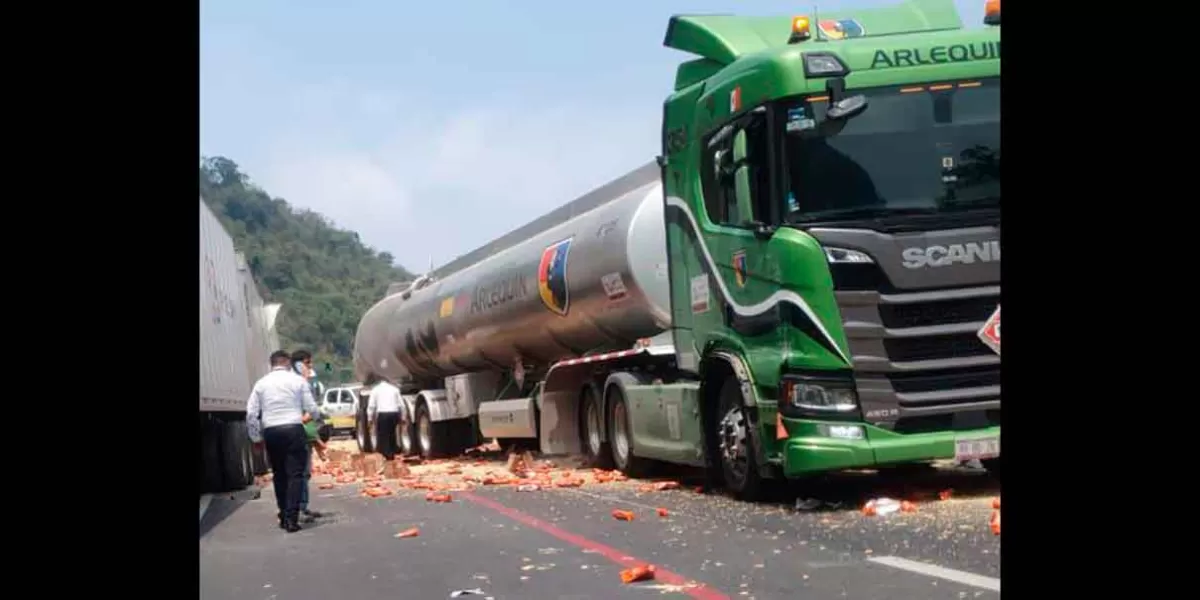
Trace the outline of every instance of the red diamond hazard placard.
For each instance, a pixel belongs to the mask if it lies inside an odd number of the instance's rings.
[[[1000,307],[998,306],[992,315],[978,332],[978,337],[990,348],[998,355],[1000,355],[1000,328],[1001,318]]]

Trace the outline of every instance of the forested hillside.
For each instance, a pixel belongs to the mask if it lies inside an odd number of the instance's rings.
[[[325,380],[349,380],[352,376],[351,354],[358,320],[371,305],[382,297],[389,283],[413,278],[405,269],[393,265],[393,258],[388,252],[377,252],[363,244],[356,233],[338,229],[322,216],[312,211],[293,208],[283,199],[271,198],[267,192],[255,186],[233,161],[223,157],[203,159],[200,169],[200,193],[233,238],[238,249],[244,252],[265,301],[283,303],[279,318],[280,337],[285,349],[304,348],[314,352],[316,367],[323,371],[326,361],[332,364],[332,374],[320,373]]]

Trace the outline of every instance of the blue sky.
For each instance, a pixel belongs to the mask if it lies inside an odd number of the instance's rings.
[[[399,264],[417,272],[444,263],[652,159],[658,150],[662,101],[671,88],[675,66],[688,56],[660,46],[669,16],[676,13],[803,14],[812,10],[813,2],[705,0],[615,0],[607,4],[542,0],[407,2],[391,0],[201,0],[201,155],[227,155],[272,195],[324,214],[339,226],[359,232],[365,243],[395,255]],[[968,28],[981,24],[984,0],[954,0]],[[890,4],[891,0],[823,0],[815,5],[827,10]]]

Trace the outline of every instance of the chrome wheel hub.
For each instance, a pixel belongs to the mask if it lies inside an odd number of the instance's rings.
[[[409,428],[402,423],[402,424],[398,426],[398,432],[397,434],[402,450],[407,454],[412,452],[412,441]]]
[[[747,440],[748,434],[746,417],[741,407],[734,407],[727,411],[720,422],[719,431],[719,450],[725,468],[735,479],[740,481],[746,474],[748,463],[748,451]]]
[[[596,402],[593,401],[588,403],[586,415],[587,437],[589,448],[592,455],[599,455],[601,450],[600,431],[600,423],[599,410]]]
[[[613,408],[612,437],[611,441],[615,453],[622,464],[626,463],[629,453],[629,444],[628,435],[626,429],[626,420],[625,407],[624,403],[616,403]]]
[[[427,452],[431,447],[431,424],[428,416],[423,414],[418,424],[420,441],[423,449]]]

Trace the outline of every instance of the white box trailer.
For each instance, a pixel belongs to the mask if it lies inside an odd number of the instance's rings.
[[[280,346],[274,322],[281,305],[263,303],[243,255],[236,251],[232,239],[201,197],[200,204],[200,384],[199,422],[200,442],[200,493],[238,489],[252,483],[254,475],[266,472],[264,457],[252,451],[245,422],[246,403],[254,382],[269,370],[268,355]]]

